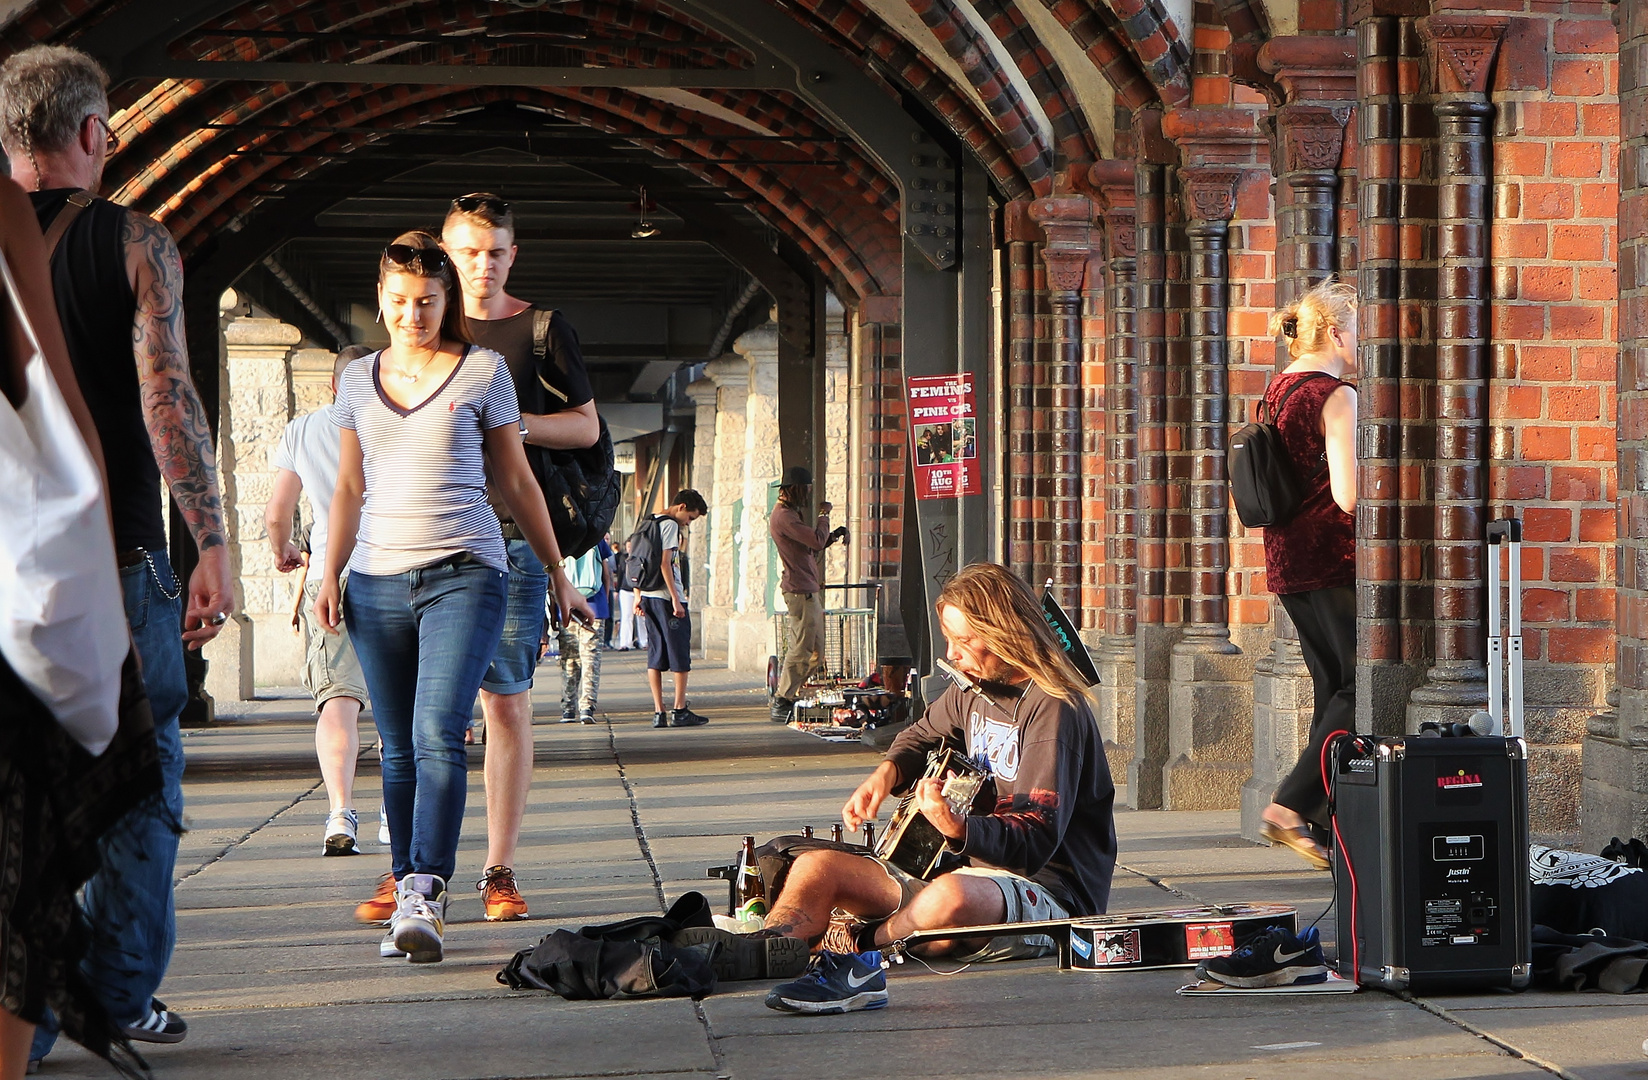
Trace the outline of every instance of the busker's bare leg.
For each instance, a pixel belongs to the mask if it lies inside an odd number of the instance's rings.
[[[673,708],[678,710],[686,708],[686,695],[689,672],[672,672],[674,685]]]
[[[353,808],[352,791],[359,748],[358,718],[363,706],[353,697],[341,696],[328,699],[320,709],[315,738],[317,758],[329,799],[329,810]]]
[[[896,909],[902,897],[901,889],[877,863],[859,856],[835,850],[815,850],[802,853],[796,859],[784,881],[784,887],[775,907],[765,919],[765,928],[787,936],[801,938],[816,946],[828,928],[832,909],[839,907],[865,919],[884,918]]]
[[[954,874],[945,874],[932,881],[907,904],[876,929],[874,939],[878,947],[917,931],[949,927],[999,924],[1006,916],[1006,903],[1000,887],[993,880]],[[957,952],[973,952],[989,939],[972,938],[934,941],[916,947],[913,951],[920,956],[942,956]]]
[[[513,868],[518,837],[531,784],[534,756],[530,691],[500,696],[482,689],[480,698],[486,722],[487,740],[484,768],[488,838],[487,868],[501,865]]]

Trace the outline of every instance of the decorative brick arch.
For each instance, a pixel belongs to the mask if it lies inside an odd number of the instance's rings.
[[[653,100],[613,91],[538,91],[510,88],[353,88],[324,87],[290,97],[264,118],[287,126],[300,119],[310,130],[287,130],[260,138],[256,153],[229,162],[213,161],[194,175],[180,162],[175,194],[163,205],[143,205],[166,221],[186,253],[197,245],[196,231],[222,229],[256,205],[250,184],[296,184],[326,156],[344,155],[381,137],[378,131],[341,134],[324,130],[333,127],[368,127],[385,133],[478,108],[494,101],[514,101],[614,134],[669,134],[669,120]],[[745,190],[758,198],[754,208],[799,243],[826,273],[860,295],[896,290],[899,263],[897,228],[875,207],[831,182],[811,181],[795,167],[762,166],[757,158],[748,163],[694,168],[693,172],[717,186]],[[679,159],[689,153],[722,158],[735,152],[729,145],[703,140],[685,140],[651,148],[667,161],[690,166]]]

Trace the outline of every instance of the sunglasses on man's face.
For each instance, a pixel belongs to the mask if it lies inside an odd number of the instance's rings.
[[[106,154],[111,155],[118,151],[121,144],[119,139],[106,118],[94,113],[89,117],[95,121],[104,129]]]
[[[503,199],[496,196],[483,194],[469,194],[454,199],[453,206],[458,210],[465,213],[474,213],[483,209],[501,215],[509,212],[510,203]]]
[[[415,267],[424,274],[437,275],[442,273],[449,267],[449,260],[445,252],[438,248],[429,248],[397,243],[386,246],[383,253],[384,258],[397,267],[409,269]]]

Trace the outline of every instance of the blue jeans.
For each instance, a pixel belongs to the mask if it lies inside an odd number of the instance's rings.
[[[546,601],[549,579],[545,568],[526,540],[506,540],[509,569],[507,608],[502,637],[481,685],[488,692],[500,695],[518,694],[531,689],[546,625]]]
[[[464,554],[396,575],[380,576],[351,572],[344,592],[343,611],[363,671],[383,748],[382,789],[390,826],[393,872],[398,880],[411,873],[429,873],[451,880],[466,801],[468,756],[463,740],[482,679],[497,648],[504,622],[508,575]]]
[[[100,842],[103,867],[84,887],[83,902],[92,927],[92,944],[81,968],[111,1017],[121,1024],[142,1020],[168,968],[176,938],[173,880],[183,809],[182,779],[185,765],[178,720],[188,695],[183,656],[181,591],[165,552],[152,552],[153,571],[147,562],[120,569],[125,611],[142,664],[143,679],[154,719],[163,779],[162,793],[130,811]],[[48,1012],[38,1027],[29,1057],[42,1060],[55,1044],[58,1028],[56,1017]]]

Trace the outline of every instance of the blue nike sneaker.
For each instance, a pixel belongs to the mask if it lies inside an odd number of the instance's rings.
[[[1323,983],[1327,980],[1328,971],[1316,928],[1312,926],[1296,936],[1284,927],[1272,926],[1227,956],[1206,959],[1198,966],[1198,976],[1239,988],[1256,988]]]
[[[853,1011],[886,1008],[888,1001],[882,956],[879,950],[847,955],[823,951],[814,957],[807,971],[799,978],[774,988],[765,999],[767,1007],[780,1011],[813,1014],[838,1014]]]

